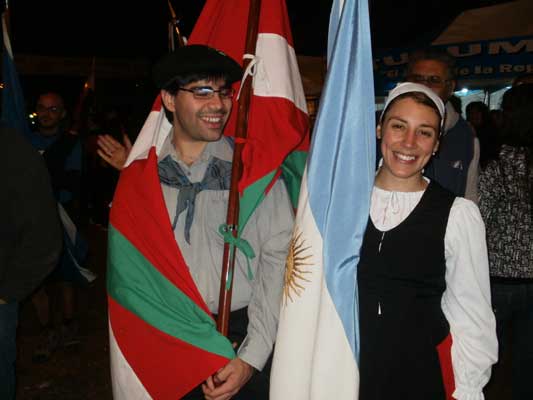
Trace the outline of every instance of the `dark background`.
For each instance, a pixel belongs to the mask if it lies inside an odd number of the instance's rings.
[[[134,1],[127,2],[114,0],[72,1],[60,1],[10,0],[12,28],[12,44],[15,52],[51,55],[156,57],[167,51],[167,23],[170,17],[166,0]],[[371,25],[373,47],[377,49],[428,42],[439,34],[446,25],[463,10],[505,2],[501,0],[370,0]],[[297,53],[305,55],[324,55],[326,47],[328,21],[332,0],[286,0],[292,27]],[[181,15],[180,28],[185,35],[189,34],[204,4],[204,0],[172,0],[176,14]]]
[[[168,51],[168,23],[171,17],[166,0],[133,1],[101,0],[86,1],[80,0],[62,1],[10,0],[11,42],[16,61],[17,54],[62,57],[96,57],[97,61],[109,58],[123,58],[134,61],[145,60],[150,65],[157,58]],[[395,47],[411,47],[429,44],[461,11],[508,1],[496,0],[369,0],[373,51]],[[119,74],[111,79],[96,75],[96,94],[99,105],[119,107],[130,123],[132,133],[138,131],[146,116],[157,91],[148,74],[141,79],[127,79]],[[328,23],[332,0],[286,0],[291,23],[296,51],[298,55],[322,56],[326,53]],[[32,111],[38,94],[50,90],[59,91],[65,97],[67,105],[75,105],[86,76],[45,76],[21,74],[21,83],[26,99],[28,111]],[[204,0],[170,0],[180,19],[179,28],[185,36],[189,35],[204,4]]]

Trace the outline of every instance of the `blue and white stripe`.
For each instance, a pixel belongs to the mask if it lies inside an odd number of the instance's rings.
[[[359,385],[357,361],[359,351],[357,278],[357,267],[360,249],[369,214],[370,198],[375,172],[375,112],[368,0],[335,0],[332,7],[328,48],[328,71],[315,126],[308,162],[301,189],[295,228],[295,236],[299,234],[305,260],[299,267],[304,278],[297,281],[302,289],[292,292],[291,298],[285,298],[282,308],[272,371],[271,399],[357,399]]]

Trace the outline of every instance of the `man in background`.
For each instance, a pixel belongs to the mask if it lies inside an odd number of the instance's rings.
[[[446,106],[446,116],[444,130],[441,137],[439,149],[426,168],[425,175],[431,179],[435,179],[438,183],[458,196],[465,197],[477,202],[477,173],[479,158],[479,143],[475,143],[475,134],[469,125],[454,108],[450,101],[456,86],[455,60],[450,54],[436,50],[418,50],[409,55],[409,62],[405,79],[407,81],[423,84],[431,89],[442,99]]]
[[[80,274],[77,264],[83,263],[87,248],[74,248],[67,239],[66,226],[73,226],[80,219],[80,203],[82,160],[82,145],[78,134],[68,131],[67,111],[62,96],[54,92],[45,92],[38,97],[36,109],[38,129],[30,136],[31,143],[43,156],[50,178],[55,198],[60,207],[60,214],[64,230],[65,246],[61,258],[43,286],[33,295],[32,302],[36,308],[38,317],[43,329],[42,342],[34,354],[34,362],[46,362],[58,347],[77,344],[77,321],[75,321],[76,301],[76,285],[86,283],[85,278]],[[57,294],[59,306],[60,324],[55,324],[54,317],[56,313],[55,298],[52,294]],[[76,263],[73,259],[74,250],[78,251]]]

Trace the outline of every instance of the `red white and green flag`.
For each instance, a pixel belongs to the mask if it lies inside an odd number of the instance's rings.
[[[176,242],[162,194],[157,167],[157,156],[166,137],[171,132],[171,126],[164,116],[161,101],[158,97],[133,147],[116,189],[110,218],[108,264],[108,292],[111,370],[114,399],[179,399],[223,366],[235,355],[230,342],[216,330],[216,324],[193,280]],[[240,229],[282,172],[295,205],[309,143],[307,110],[284,0],[262,0],[252,96],[249,113],[247,138],[243,150],[243,174],[239,183],[240,201]],[[246,36],[249,0],[208,0],[188,43],[206,44],[221,50],[242,64]],[[236,106],[224,132],[232,137],[236,124]]]

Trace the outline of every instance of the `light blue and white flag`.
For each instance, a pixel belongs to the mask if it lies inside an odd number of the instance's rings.
[[[1,121],[3,125],[15,129],[29,138],[30,128],[27,120],[26,111],[26,105],[13,58],[13,54],[7,27],[7,14],[5,11],[2,15],[3,54],[2,67],[3,84],[2,97],[2,106]]]
[[[367,0],[335,0],[331,10],[328,49],[328,70],[313,134],[310,154],[302,183],[295,227],[288,259],[283,300],[272,370],[270,399],[275,400],[322,400],[326,399],[345,400],[358,399],[359,385],[358,359],[359,349],[357,270],[360,249],[369,214],[370,198],[375,172],[375,108],[368,4]]]
[[[63,250],[61,262],[70,264],[74,267],[67,269],[70,271],[77,271],[72,273],[73,281],[83,284],[93,283],[97,276],[93,272],[85,267],[86,262],[88,258],[88,241],[81,235],[76,226],[62,205],[58,201],[58,211],[61,223],[63,227]]]

